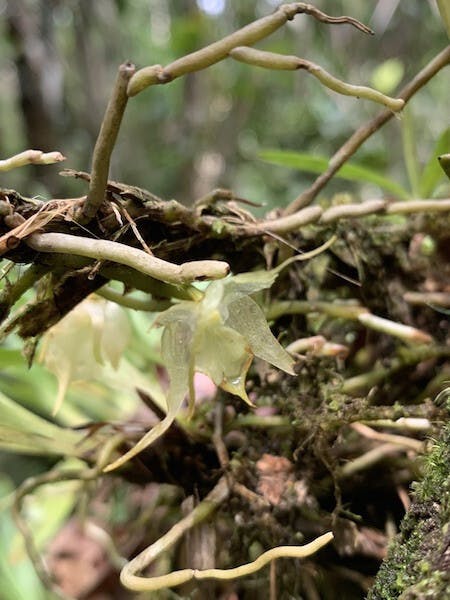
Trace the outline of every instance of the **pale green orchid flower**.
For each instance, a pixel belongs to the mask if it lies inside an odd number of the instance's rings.
[[[110,471],[120,466],[146,448],[167,431],[180,411],[187,394],[189,398],[190,415],[194,410],[195,397],[193,380],[195,372],[200,372],[210,377],[215,384],[225,390],[240,397],[247,403],[252,406],[245,390],[246,375],[252,361],[255,356],[294,376],[294,361],[272,334],[263,312],[251,295],[271,286],[281,270],[294,261],[305,260],[320,253],[333,243],[334,237],[318,249],[287,260],[280,266],[269,271],[258,271],[240,274],[211,282],[200,301],[182,301],[159,315],[155,324],[164,328],[161,343],[162,358],[170,379],[170,386],[167,397],[167,416],[154,427],[126,453],[107,467],[104,471]]]
[[[210,283],[201,301],[183,301],[160,314],[154,324],[164,327],[161,343],[162,358],[170,379],[170,386],[167,397],[167,416],[147,434],[128,452],[104,470],[111,470],[119,466],[151,444],[169,428],[180,411],[185,397],[189,397],[189,414],[193,413],[195,398],[193,379],[195,372],[205,373],[219,387],[240,397],[253,407],[245,390],[246,375],[254,356],[261,358],[294,376],[293,360],[278,342],[271,332],[261,308],[249,295],[271,286],[278,273],[270,270],[239,275]]]

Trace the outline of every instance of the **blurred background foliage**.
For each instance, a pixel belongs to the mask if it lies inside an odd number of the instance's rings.
[[[227,60],[207,70],[148,90],[130,101],[113,158],[111,178],[148,189],[161,196],[189,203],[217,186],[232,188],[238,195],[264,204],[261,212],[285,205],[312,181],[313,173],[324,168],[326,160],[359,125],[380,111],[377,105],[334,94],[305,73],[270,72]],[[272,11],[278,2],[263,0],[57,0],[0,0],[0,157],[7,157],[28,148],[61,151],[67,158],[66,167],[89,171],[92,150],[118,65],[128,58],[139,67],[156,63],[164,64],[203,46]],[[314,61],[338,77],[354,84],[368,84],[392,95],[449,42],[433,0],[373,0],[366,2],[319,0],[314,4],[331,15],[350,14],[375,29],[375,37],[364,35],[352,28],[323,25],[302,15],[258,46],[276,52],[296,55]],[[406,112],[370,139],[357,154],[354,162],[367,169],[347,180],[336,178],[325,190],[326,197],[345,190],[362,199],[391,195],[402,197],[442,194],[445,179],[433,166],[433,156],[450,148],[448,124],[448,80],[440,74],[414,98]],[[155,385],[154,368],[155,354],[146,355],[148,316],[132,315],[133,339],[121,372],[71,390],[55,422],[65,425],[78,425],[89,420],[124,420],[136,410],[139,403],[129,384],[145,374],[150,386]],[[11,337],[0,349],[0,393],[48,419],[57,388],[54,378],[37,364],[27,373],[19,341]],[[31,567],[23,561],[24,551],[11,553],[11,540],[16,535],[7,511],[0,515],[0,597],[4,600],[40,600],[50,596],[41,590]],[[84,184],[57,176],[61,166],[27,167],[1,176],[1,187],[15,189],[26,196],[65,197],[84,195]],[[55,458],[24,457],[10,453],[0,455],[0,490],[4,509],[14,487],[29,475],[44,471],[55,463]],[[58,511],[51,509],[51,494],[40,500],[35,531],[45,527],[42,539],[54,533],[70,511],[77,491],[74,487],[67,506]],[[279,151],[302,153],[293,158]]]

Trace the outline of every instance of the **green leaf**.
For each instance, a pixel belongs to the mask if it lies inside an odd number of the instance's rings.
[[[322,156],[314,156],[314,155],[281,150],[266,150],[259,153],[259,158],[268,163],[294,168],[300,170],[319,174],[325,171],[328,166],[328,159]],[[337,172],[335,177],[350,181],[355,181],[367,183],[372,183],[402,199],[409,199],[410,195],[404,188],[394,181],[369,168],[350,162],[342,166]]]
[[[0,448],[4,450],[34,454],[63,454],[71,456],[78,456],[84,449],[78,446],[82,438],[82,433],[68,430],[55,425],[36,415],[0,393],[0,412],[1,416],[0,435]]]
[[[420,169],[417,157],[417,150],[414,127],[414,117],[411,111],[411,107],[407,106],[403,111],[402,125],[401,129],[402,135],[403,153],[410,187],[413,196],[417,198],[420,194],[419,189],[419,171]]]
[[[450,39],[450,4],[448,0],[437,0],[438,7],[441,15],[442,20],[446,29],[447,33]]]
[[[450,149],[450,127],[442,132],[437,141],[433,150],[432,154],[422,172],[419,182],[419,192],[421,198],[425,198],[430,197],[441,180],[445,179],[445,175],[438,161],[438,157],[446,152]]]
[[[18,367],[23,368],[24,364],[24,358],[20,350],[11,348],[0,348],[0,363],[2,366],[2,368],[9,367]]]

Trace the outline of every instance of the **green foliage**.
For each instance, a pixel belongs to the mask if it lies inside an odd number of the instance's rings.
[[[437,187],[437,186],[445,177],[443,171],[438,162],[438,157],[447,152],[450,147],[450,127],[443,131],[437,140],[434,149],[421,174],[419,182],[419,189],[420,197],[425,198],[429,197]]]
[[[11,554],[11,541],[18,533],[9,511],[5,509],[6,502],[14,491],[14,486],[4,475],[0,479],[0,501],[2,505],[0,512],[0,587],[2,600],[51,600],[51,595],[45,591],[40,582],[31,563],[28,559],[23,560],[15,559]]]
[[[326,157],[281,150],[266,150],[259,153],[259,158],[269,163],[292,168],[308,172],[317,173],[323,172],[328,167],[328,160]],[[354,181],[366,183],[368,182],[372,183],[402,199],[408,199],[410,195],[406,190],[395,181],[384,176],[375,170],[349,161],[342,167],[338,171],[335,177],[350,181]]]
[[[403,153],[412,197],[418,198],[420,185],[419,182],[419,171],[420,167],[418,161],[417,152],[417,148],[414,125],[415,123],[412,111],[411,106],[407,106],[403,111],[402,116],[402,131]]]
[[[437,0],[438,7],[441,15],[442,20],[446,29],[448,35],[450,38],[450,5],[448,1],[449,0]]]
[[[0,392],[0,411],[2,415],[2,421],[0,425],[0,449],[31,454],[63,454],[77,456],[81,450],[78,445],[81,440],[81,434],[77,432],[64,430],[58,426],[47,421],[21,406]]]

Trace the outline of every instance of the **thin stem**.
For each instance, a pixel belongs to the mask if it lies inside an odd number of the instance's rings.
[[[376,431],[367,425],[359,422],[355,422],[350,425],[351,428],[358,432],[362,436],[374,440],[389,443],[397,444],[405,448],[408,448],[416,452],[423,452],[424,448],[424,443],[418,440],[406,436],[386,433]]]
[[[310,352],[315,355],[320,356],[335,356],[344,358],[349,354],[349,349],[347,346],[340,344],[328,342],[323,336],[319,335],[310,337],[298,339],[292,342],[285,348],[287,352],[298,355],[306,352]]]
[[[433,338],[427,333],[413,327],[399,323],[374,315],[365,307],[355,304],[343,304],[318,301],[278,301],[271,304],[266,312],[266,318],[269,320],[274,320],[287,314],[307,314],[313,312],[319,312],[335,318],[341,318],[349,320],[356,320],[368,328],[383,333],[402,339],[404,341],[415,344],[427,344],[432,342]]]
[[[253,231],[257,234],[263,232],[267,232],[279,234],[297,230],[306,225],[312,223],[317,222],[320,218],[322,214],[322,209],[318,206],[310,206],[294,214],[281,217],[272,220],[246,226],[247,231]]]
[[[185,517],[173,526],[167,533],[129,562],[121,571],[120,578],[123,585],[127,588],[134,591],[154,591],[180,585],[192,580],[216,579],[221,580],[230,580],[255,573],[275,559],[285,557],[304,558],[316,552],[333,539],[333,533],[326,533],[308,544],[301,546],[285,546],[274,548],[264,553],[253,562],[230,569],[208,569],[204,570],[186,569],[175,571],[163,576],[145,577],[134,575],[138,572],[149,566],[156,558],[176,544],[184,534],[210,517],[221,504],[229,497],[230,489],[226,477],[222,477],[217,484],[204,500]]]
[[[270,52],[255,49],[244,46],[240,46],[230,51],[229,55],[234,59],[244,63],[265,68],[279,70],[305,70],[315,77],[326,87],[343,95],[364,98],[384,105],[394,111],[398,111],[402,109],[404,105],[404,100],[400,99],[395,99],[385,95],[380,92],[369,87],[363,86],[352,85],[342,81],[332,75],[318,65],[310,61],[294,56],[288,56]]]
[[[368,312],[358,315],[358,321],[368,328],[402,339],[405,341],[420,344],[426,344],[430,343],[434,340],[429,334],[418,329],[410,326],[380,317]]]
[[[154,65],[143,68],[136,72],[131,79],[128,86],[128,95],[133,96],[152,85],[168,83],[185,74],[204,69],[226,58],[232,49],[241,46],[251,46],[270,35],[298,14],[308,14],[320,21],[331,24],[349,24],[366,33],[373,33],[370,29],[355,19],[346,16],[340,17],[332,17],[327,15],[311,5],[301,2],[296,2],[282,5],[274,12],[252,23],[216,42],[176,60],[167,66]]]
[[[242,230],[249,235],[255,235],[259,232],[265,232],[281,234],[297,230],[306,225],[315,223],[324,224],[334,223],[341,219],[358,218],[365,216],[377,214],[412,214],[422,212],[428,213],[435,212],[450,212],[450,199],[443,199],[437,200],[429,199],[395,202],[389,203],[381,198],[358,203],[351,203],[333,206],[324,210],[320,207],[315,205],[304,208],[294,213],[271,220],[245,226]]]
[[[349,477],[360,471],[365,470],[371,467],[382,460],[387,456],[401,452],[402,448],[398,444],[390,443],[384,443],[370,450],[345,464],[340,470],[339,475],[343,478]]]
[[[285,210],[285,214],[292,214],[311,203],[317,195],[340,168],[359,148],[364,142],[394,116],[391,110],[386,109],[380,113],[374,118],[367,123],[358,128],[333,156],[330,160],[327,170],[318,177],[310,187],[299,195]],[[450,44],[433,59],[402,89],[398,96],[403,99],[406,104],[415,93],[420,89],[443,68],[450,63]]]
[[[425,418],[409,417],[401,417],[395,420],[385,419],[367,420],[361,419],[360,423],[367,425],[370,425],[371,428],[376,427],[380,427],[394,429],[401,431],[424,433],[429,433],[432,429],[432,424],[429,419]]]
[[[433,200],[431,199],[425,199],[421,200],[417,200],[394,202],[386,206],[386,214],[411,214],[419,212],[446,212],[450,211],[450,199]]]
[[[12,170],[29,164],[38,165],[45,165],[52,164],[66,160],[66,157],[57,151],[45,153],[38,150],[27,150],[7,159],[0,160],[0,171],[3,172]]]
[[[169,549],[188,531],[211,516],[220,505],[229,497],[230,489],[226,477],[222,477],[217,484],[201,503],[196,506],[189,514],[178,522],[164,535],[130,561],[121,571],[120,578],[123,585],[129,589],[137,591],[150,591],[182,584],[192,578],[193,569],[187,569],[159,577],[150,578],[138,577],[134,573],[141,571],[157,558],[162,553]]]
[[[409,350],[406,356],[394,358],[390,367],[382,367],[374,369],[362,374],[344,380],[340,388],[341,392],[352,396],[356,396],[383,382],[396,374],[405,368],[413,366],[419,363],[432,358],[446,357],[450,357],[450,349],[447,347],[425,346],[418,346]]]
[[[228,264],[222,261],[207,260],[187,262],[180,265],[176,265],[150,255],[143,251],[117,242],[81,237],[59,233],[32,234],[26,241],[29,246],[39,252],[43,252],[73,254],[101,260],[107,260],[129,266],[140,272],[165,282],[176,284],[183,284],[198,280],[224,278],[230,271]]]
[[[450,307],[450,293],[446,292],[406,292],[403,296],[404,300],[410,304],[417,305],[437,305],[441,307]]]
[[[169,301],[160,301],[152,299],[153,298],[147,299],[138,298],[128,295],[124,295],[110,287],[104,287],[98,290],[96,294],[110,301],[127,308],[130,308],[134,310],[149,312],[159,312],[167,309],[173,304]]]
[[[359,314],[368,312],[366,308],[358,304],[353,303],[344,304],[330,302],[299,300],[286,300],[284,301],[277,301],[270,304],[266,312],[266,316],[267,320],[275,320],[287,314],[306,314],[312,312],[319,312],[334,318],[340,318],[353,320],[357,320]]]
[[[100,269],[100,274],[109,280],[116,280],[124,283],[126,287],[139,290],[152,295],[155,298],[160,298],[165,299],[176,298],[182,300],[200,300],[202,296],[202,292],[193,286],[188,284],[183,286],[168,284],[138,272],[133,269],[117,263],[113,263],[105,262]],[[87,258],[70,254],[40,254],[36,258],[40,265],[49,267],[57,275],[62,275],[68,270],[74,270],[88,266],[92,262]]]
[[[231,430],[235,428],[250,427],[260,428],[264,429],[269,428],[290,428],[291,423],[288,417],[277,415],[273,415],[263,416],[249,413],[247,414],[238,415],[235,419],[227,424],[227,430]]]
[[[124,63],[119,68],[114,88],[106,110],[99,134],[94,148],[91,179],[87,199],[76,219],[83,223],[89,222],[96,214],[104,200],[107,183],[111,155],[115,144],[128,99],[127,86],[131,77],[135,72],[135,66],[130,63]]]
[[[326,224],[337,221],[342,218],[356,218],[380,212],[384,210],[386,206],[386,201],[380,199],[376,199],[354,204],[345,204],[333,206],[326,210],[322,215],[319,222]],[[303,209],[301,212],[307,209]]]

